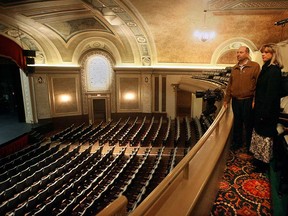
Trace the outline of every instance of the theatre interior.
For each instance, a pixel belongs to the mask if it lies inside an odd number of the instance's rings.
[[[281,111],[277,128],[278,135],[274,140],[275,151],[268,175],[252,173],[249,153],[232,151],[233,113],[231,105],[223,107],[223,99],[232,68],[237,62],[236,54],[238,47],[245,46],[249,47],[251,60],[263,65],[260,48],[263,44],[274,43],[279,48],[284,64],[282,75],[284,80],[288,73],[288,0],[183,0],[179,1],[161,0],[0,0],[0,209],[1,215],[136,215],[182,216],[223,215],[288,215],[288,123],[288,99],[284,94],[281,100]],[[235,178],[233,183],[227,183],[232,174]]]

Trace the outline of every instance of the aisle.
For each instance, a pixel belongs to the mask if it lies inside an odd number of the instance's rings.
[[[253,172],[252,158],[253,157],[245,152],[245,147],[235,152],[230,151],[223,177],[220,183],[219,190],[210,215],[216,216],[229,215],[273,215],[272,206],[272,200],[270,180],[267,174],[257,173]]]

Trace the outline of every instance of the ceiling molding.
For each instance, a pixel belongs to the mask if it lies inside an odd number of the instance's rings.
[[[287,10],[288,8],[288,1],[281,1],[261,0],[248,1],[246,0],[236,0],[238,1],[230,0],[212,0],[208,2],[208,7],[210,11],[219,11],[238,10],[242,10],[240,11],[246,10],[250,11],[251,10]]]

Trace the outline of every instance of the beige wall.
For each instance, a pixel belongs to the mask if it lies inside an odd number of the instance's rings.
[[[282,58],[284,66],[285,67],[281,70],[284,72],[288,72],[288,40],[285,41],[281,42],[283,43],[279,43],[280,49],[281,55],[282,53]]]
[[[35,101],[35,106],[37,115],[37,119],[45,119],[50,118],[52,117],[50,105],[49,95],[48,84],[47,75],[45,74],[36,74],[34,75],[33,76],[33,81]]]
[[[39,67],[41,68],[36,68],[36,72],[32,76],[32,84],[31,93],[34,103],[35,112],[34,110],[35,119],[39,120],[42,119],[49,119],[49,118],[66,116],[81,115],[82,113],[82,104],[81,89],[79,68],[59,68],[55,67],[51,68],[43,67]],[[62,100],[58,100],[63,96]]]
[[[151,70],[138,71],[140,70],[124,70],[115,72],[115,89],[111,90],[116,92],[116,100],[109,99],[109,107],[116,107],[116,113],[149,113],[154,112],[154,99],[155,85],[153,81],[156,76],[161,78],[166,76],[166,112],[168,117],[176,118],[176,94],[173,85],[177,85],[181,84],[184,91],[192,92],[191,113],[192,116],[200,116],[202,109],[202,99],[195,98],[192,93],[198,90],[217,88],[210,84],[204,84],[200,82],[190,83],[192,81],[191,77],[194,72],[190,71],[179,71],[175,70],[172,72],[168,71],[154,72]],[[81,77],[79,73],[79,69],[61,69],[62,73],[58,68],[50,69],[41,68],[33,76],[33,87],[37,119],[44,119],[56,117],[66,116],[81,115],[85,114],[92,115],[91,112],[84,112],[85,106],[89,106],[86,100],[89,95],[97,96],[97,92],[93,92],[85,93],[81,87],[85,81],[85,77]],[[57,101],[56,97],[63,93],[72,94],[72,103],[69,109]],[[159,99],[160,109],[162,106],[161,94],[162,87],[159,87]],[[130,93],[134,94],[135,98],[126,98],[125,93]],[[110,108],[107,110],[113,112]]]

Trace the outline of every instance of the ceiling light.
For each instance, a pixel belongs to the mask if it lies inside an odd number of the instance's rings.
[[[206,14],[207,10],[204,10],[203,25],[203,27],[198,30],[197,29],[194,33],[194,36],[198,39],[203,42],[206,42],[207,40],[211,40],[215,38],[216,36],[216,35],[215,31],[209,30],[206,25]]]

